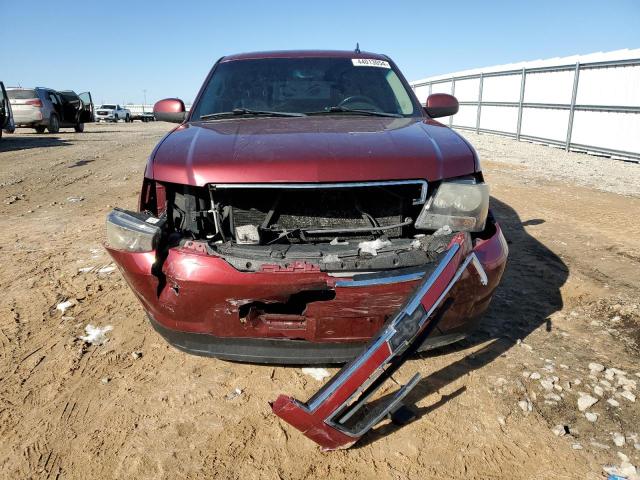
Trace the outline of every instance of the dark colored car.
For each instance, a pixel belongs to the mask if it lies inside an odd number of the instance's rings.
[[[489,209],[489,195],[475,150],[465,139],[433,118],[457,113],[459,103],[451,95],[433,94],[423,107],[392,60],[383,55],[341,51],[286,51],[242,54],[224,57],[213,66],[188,115],[180,99],[161,100],[153,109],[157,120],[181,123],[160,141],[147,162],[138,213],[116,209],[107,217],[107,249],[142,304],[153,326],[173,345],[188,352],[234,360],[276,363],[322,363],[347,361],[363,351],[364,344],[377,335],[427,276],[450,272],[444,261],[455,245],[461,270],[447,290],[448,306],[441,319],[438,334],[425,339],[422,349],[454,342],[469,334],[488,305],[506,264],[507,244]],[[482,270],[483,282],[467,267],[472,255],[478,271]]]
[[[16,126],[36,129],[36,133],[44,133],[45,129],[52,133],[57,133],[60,128],[73,128],[77,132],[83,132],[85,123],[94,122],[94,108],[90,92],[85,92],[78,94],[71,90],[59,91],[47,88],[38,87],[34,88],[8,88],[8,93],[13,109]]]
[[[7,131],[9,134],[13,132],[15,128],[11,105],[4,85],[1,81],[0,84],[0,139],[2,136],[3,131]]]

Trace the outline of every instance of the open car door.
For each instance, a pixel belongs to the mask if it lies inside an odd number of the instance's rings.
[[[81,115],[80,113],[81,122],[86,123],[95,122],[94,110],[94,106],[92,101],[92,97],[90,92],[83,92],[78,95],[82,101],[83,105]]]
[[[15,129],[12,112],[11,105],[4,84],[0,81],[0,137],[3,129],[10,133],[12,133]]]

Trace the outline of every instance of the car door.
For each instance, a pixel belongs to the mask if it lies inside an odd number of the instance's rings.
[[[82,103],[76,93],[70,90],[66,91],[60,91],[56,92],[59,99],[61,100],[62,104],[63,119],[61,119],[62,124],[69,125],[75,125],[80,122],[79,118],[81,113]]]
[[[83,123],[90,123],[95,121],[94,110],[94,106],[92,101],[92,97],[90,92],[83,92],[78,95],[81,100],[82,100],[83,104],[80,120]]]
[[[58,93],[52,90],[46,90],[46,96],[52,106],[54,111],[57,115],[60,123],[61,124],[65,123],[65,118],[62,100]]]
[[[6,127],[9,122],[8,107],[9,104],[7,95],[5,89],[4,84],[0,81],[0,130]]]

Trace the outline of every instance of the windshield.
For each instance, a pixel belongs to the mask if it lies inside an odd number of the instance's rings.
[[[115,105],[111,105],[107,104],[108,105],[103,105],[99,108],[104,109],[110,109],[115,110],[116,108],[116,106]]]
[[[13,89],[7,91],[8,97],[11,99],[21,100],[38,98],[35,90],[31,89]]]
[[[191,115],[192,120],[241,109],[255,110],[265,112],[282,112],[303,114],[316,113],[327,113],[339,109],[343,111],[354,110],[377,112],[400,116],[410,116],[415,114],[416,108],[403,83],[387,61],[341,58],[266,58],[264,59],[240,60],[220,63],[212,75]]]

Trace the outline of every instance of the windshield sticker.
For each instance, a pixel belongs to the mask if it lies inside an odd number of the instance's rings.
[[[352,59],[353,66],[376,67],[389,69],[391,68],[389,62],[381,60],[364,58],[360,58],[356,59]]]

